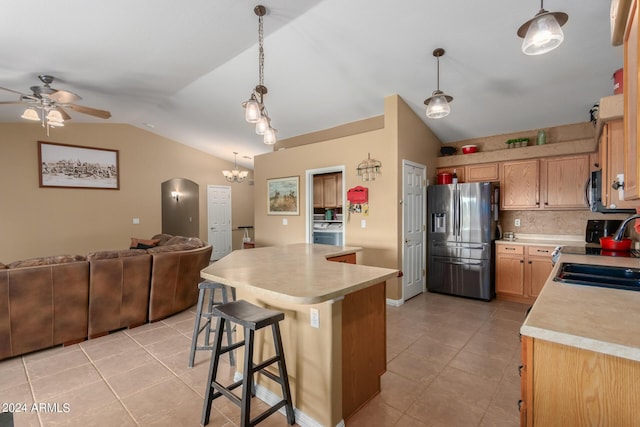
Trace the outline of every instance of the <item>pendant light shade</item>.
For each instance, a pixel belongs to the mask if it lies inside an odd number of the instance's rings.
[[[441,48],[438,48],[433,51],[433,56],[436,57],[437,63],[437,89],[433,92],[431,97],[427,98],[423,103],[427,106],[426,115],[429,118],[438,119],[447,116],[451,110],[449,103],[453,101],[453,97],[447,95],[439,89],[439,58],[444,55],[445,51]]]
[[[277,142],[277,138],[276,133],[277,135],[277,130],[271,127],[270,127],[265,131],[264,136],[264,143],[268,145],[272,145],[276,143]]]
[[[562,12],[549,12],[544,10],[542,0],[541,2],[541,8],[535,17],[523,24],[518,30],[517,34],[524,39],[522,45],[522,52],[527,55],[540,55],[548,52],[558,47],[564,41],[564,35],[561,28],[568,20],[568,15]]]
[[[29,120],[40,121],[40,118],[37,112],[33,107],[28,107],[23,113],[21,117],[21,118]]]
[[[271,145],[277,143],[276,130],[271,127],[270,121],[271,121],[264,103],[264,95],[268,92],[267,88],[264,84],[264,41],[263,18],[267,12],[266,6],[258,5],[254,7],[254,12],[258,17],[258,37],[259,55],[258,59],[259,71],[259,84],[253,90],[249,100],[241,104],[245,110],[245,120],[249,123],[255,124],[255,130],[258,135],[264,135],[264,143]]]

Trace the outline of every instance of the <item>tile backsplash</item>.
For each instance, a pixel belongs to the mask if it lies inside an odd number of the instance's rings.
[[[586,224],[588,219],[624,219],[628,217],[628,214],[602,214],[590,212],[586,211],[501,211],[499,219],[503,232],[512,231],[517,235],[518,233],[529,234],[551,234],[574,235],[585,235]],[[640,240],[637,234],[631,225],[628,228],[632,238],[636,240]],[[515,219],[520,219],[520,227],[515,227]]]

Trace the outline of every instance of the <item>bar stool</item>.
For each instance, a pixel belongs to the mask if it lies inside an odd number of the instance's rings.
[[[202,422],[203,427],[209,423],[211,408],[213,400],[223,395],[241,408],[241,416],[240,427],[253,427],[284,406],[286,410],[287,422],[291,425],[295,424],[295,419],[279,326],[279,322],[284,319],[284,313],[260,307],[243,300],[239,300],[231,303],[216,306],[212,311],[219,319],[216,330],[216,341],[214,353],[211,361],[203,407]],[[250,418],[251,399],[253,395],[253,377],[255,373],[260,373],[281,385],[283,399],[253,419]],[[245,345],[245,354],[243,368],[243,378],[225,387],[216,380],[220,355]],[[253,363],[254,339],[255,331],[263,328],[271,325],[274,340],[275,356],[257,365]],[[237,342],[229,346],[223,347],[221,333],[227,322],[232,322],[242,326],[244,330],[244,341]],[[265,368],[274,363],[278,363],[279,376],[269,372]],[[241,384],[243,388],[241,398],[231,392]]]
[[[205,280],[198,284],[199,293],[196,316],[189,358],[188,367],[193,367],[196,350],[213,350],[214,348],[210,341],[210,336],[213,331],[215,334],[215,328],[212,322],[213,315],[212,311],[214,306],[228,303],[229,300],[226,286],[220,283]],[[227,338],[227,343],[230,347],[232,343],[232,334],[233,330],[232,325],[227,324],[226,330]],[[202,312],[206,290],[209,290],[208,307],[208,312]],[[203,332],[205,332],[204,345],[200,346],[197,345],[198,336]],[[220,289],[221,293],[222,301],[215,301],[215,291]],[[235,358],[232,351],[229,356],[231,366],[235,366]],[[235,289],[232,287],[232,297],[235,301]],[[207,319],[205,323],[201,327],[201,321],[203,317]]]

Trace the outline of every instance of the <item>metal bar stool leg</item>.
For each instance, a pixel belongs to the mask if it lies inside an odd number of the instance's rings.
[[[202,308],[204,297],[204,292],[199,292],[195,322],[190,351],[188,367],[192,368],[193,367],[196,349],[198,334],[199,336],[201,318]]]
[[[232,335],[234,328],[230,321],[226,323],[227,346],[231,346],[233,343],[233,337]],[[222,295],[223,304],[228,304],[228,295],[226,285],[221,289]],[[230,365],[235,367],[235,351],[230,351],[229,354]],[[235,292],[233,292],[233,300],[235,300]]]
[[[248,328],[244,328],[245,336],[245,357],[243,371],[243,390],[242,395],[241,418],[240,427],[250,427],[250,416],[251,400],[253,393],[248,393],[247,390],[251,389],[253,392],[253,355],[254,331]]]

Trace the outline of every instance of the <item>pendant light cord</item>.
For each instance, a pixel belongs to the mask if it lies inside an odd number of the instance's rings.
[[[259,40],[259,83],[260,87],[264,87],[264,54],[263,37],[264,39],[263,30],[263,16],[259,16],[259,26],[258,30]],[[263,104],[263,98],[262,100],[263,95],[260,90],[260,104]]]

